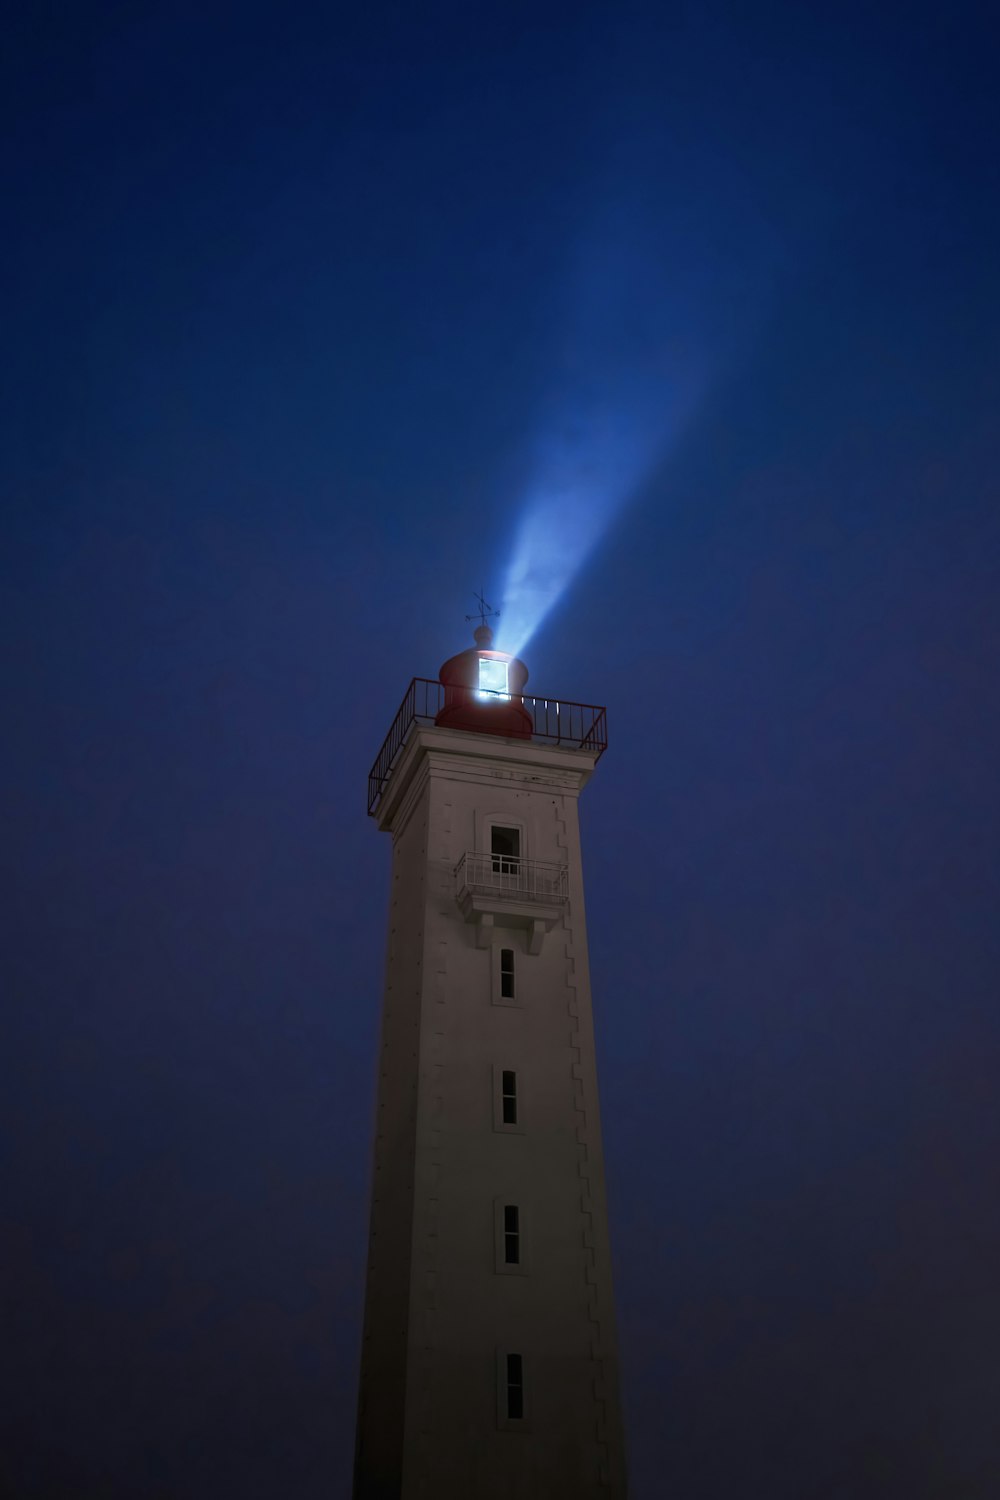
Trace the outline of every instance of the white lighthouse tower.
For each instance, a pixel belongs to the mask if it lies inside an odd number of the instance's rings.
[[[369,809],[393,841],[392,889],[379,1067],[376,1136],[354,1487],[355,1500],[622,1500],[626,1487],[577,802],[606,744],[604,709],[525,695],[525,664],[493,649],[485,619],[472,648],[444,663],[437,681],[414,679],[370,775]]]

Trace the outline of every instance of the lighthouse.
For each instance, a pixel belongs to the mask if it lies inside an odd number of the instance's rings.
[[[369,813],[392,840],[391,892],[379,1059],[370,1228],[354,1479],[354,1500],[622,1500],[626,1490],[613,1298],[585,919],[578,800],[607,744],[604,708],[528,694],[525,662],[496,650],[484,615],[471,647],[443,663],[437,679],[413,679],[369,777]]]

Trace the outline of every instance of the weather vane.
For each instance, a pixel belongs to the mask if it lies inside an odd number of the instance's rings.
[[[482,588],[480,592],[473,595],[479,602],[480,607],[477,613],[465,615],[466,620],[469,621],[479,618],[482,626],[485,626],[489,617],[493,617],[499,619],[499,612],[493,609],[485,600]]]

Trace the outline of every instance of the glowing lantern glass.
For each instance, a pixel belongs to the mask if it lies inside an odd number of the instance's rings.
[[[491,696],[508,699],[508,665],[506,661],[486,658],[479,658],[479,697]]]

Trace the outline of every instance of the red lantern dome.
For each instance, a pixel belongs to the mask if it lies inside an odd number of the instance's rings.
[[[529,672],[524,662],[508,654],[491,649],[493,637],[491,629],[483,622],[473,633],[477,645],[449,659],[440,667],[439,680],[445,686],[444,704],[434,720],[437,726],[518,738],[531,738],[534,722],[520,700]]]

